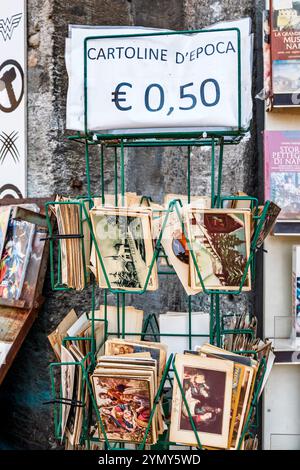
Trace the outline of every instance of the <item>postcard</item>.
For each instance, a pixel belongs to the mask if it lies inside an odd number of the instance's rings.
[[[175,364],[188,406],[200,440],[201,445],[220,448],[227,448],[230,422],[233,373],[233,362],[190,355],[176,354]],[[185,444],[193,446],[197,446],[197,441],[190,422],[188,413],[183,400],[180,389],[176,380],[174,380],[170,434],[170,440],[174,442]]]
[[[73,308],[63,319],[57,327],[48,337],[48,339],[53,349],[56,356],[59,361],[61,360],[61,347],[63,339],[67,336],[67,332],[78,319],[77,314]]]
[[[167,346],[161,343],[142,341],[131,342],[120,339],[109,339],[105,344],[105,355],[120,355],[144,352],[150,352],[151,358],[156,360],[158,369],[158,376],[160,380],[166,363]]]
[[[272,230],[281,211],[281,208],[271,201],[267,201],[266,205],[263,207],[267,207],[267,209],[265,219],[261,227],[260,233],[256,243],[256,247],[258,248],[262,246],[265,240],[269,234]]]
[[[147,209],[133,211],[124,209],[94,208],[90,213],[94,231],[102,261],[111,288],[133,291],[140,291],[146,287],[148,291],[158,289],[158,280],[156,262],[152,268],[151,274],[148,279],[149,270],[154,254],[149,213]],[[102,265],[98,255],[96,261],[98,274],[99,286],[104,288],[108,287]]]
[[[187,221],[188,235],[194,255],[197,264],[205,287],[209,289],[224,290],[238,290],[240,287],[250,253],[250,211],[246,210],[224,209],[201,210],[193,209],[187,212]],[[191,285],[192,289],[201,289],[201,282],[194,261],[190,251],[190,263]],[[242,290],[251,290],[250,268],[249,269]]]
[[[115,441],[139,443],[143,441],[147,427],[149,422],[149,418],[153,404],[153,397],[151,397],[150,384],[150,379],[146,378],[134,378],[130,375],[117,376],[110,375],[107,370],[105,374],[97,372],[92,376],[94,391],[99,411],[106,435],[108,440]],[[152,429],[148,434],[146,441],[148,443],[154,443],[154,434]],[[99,435],[100,439],[104,439],[104,435],[99,425]],[[138,370],[135,374],[139,374]]]
[[[175,271],[187,294],[188,295],[193,295],[202,290],[200,289],[192,289],[190,285],[190,266],[189,251],[186,239],[183,230],[183,221],[184,214],[182,210],[178,211],[182,217],[182,221],[175,210],[169,214],[164,232],[163,232],[161,241],[165,254],[168,258],[168,262],[172,265]]]
[[[75,370],[74,359],[71,353],[63,345],[61,348],[61,362],[70,364],[62,364],[61,369],[61,382],[62,398],[67,401],[72,401],[74,386]],[[71,407],[71,403],[69,404],[65,402],[62,405],[61,431],[61,439],[63,439],[67,422]]]

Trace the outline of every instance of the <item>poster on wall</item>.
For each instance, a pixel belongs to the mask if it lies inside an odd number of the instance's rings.
[[[279,219],[290,220],[300,220],[300,131],[264,131],[264,138],[265,179],[265,199],[274,201],[281,209]]]
[[[1,0],[0,13],[0,198],[11,196],[17,198],[26,196],[26,61],[26,0]]]
[[[270,4],[271,6],[270,24],[271,28],[271,49],[272,71],[273,105],[275,107],[300,106],[300,5],[300,1],[284,0],[272,0]]]
[[[252,44],[251,22],[249,18],[235,21],[220,23],[200,32],[189,34],[133,27],[88,27],[71,25],[66,43],[66,63],[69,79],[67,103],[67,129],[83,131],[86,125],[88,130],[112,133],[127,133],[187,130],[189,131],[235,129],[239,127],[248,128],[252,114],[251,86]],[[86,104],[86,123],[84,119],[85,100],[84,93],[84,54],[86,65],[86,83],[87,87]],[[241,112],[239,117],[239,62],[241,66]]]

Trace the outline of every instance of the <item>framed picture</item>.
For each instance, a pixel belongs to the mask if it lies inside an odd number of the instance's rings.
[[[200,440],[201,445],[220,448],[227,448],[229,431],[231,407],[233,372],[233,362],[210,358],[201,357],[192,355],[186,355],[178,354],[175,360],[175,364],[188,406]],[[197,442],[180,389],[176,380],[174,379],[170,436],[171,441],[187,445],[196,446]]]

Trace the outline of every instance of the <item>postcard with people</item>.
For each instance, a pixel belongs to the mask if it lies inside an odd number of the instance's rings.
[[[151,391],[150,377],[142,377],[136,378],[126,371],[118,372],[115,368],[115,372],[118,376],[114,375],[108,370],[101,372],[96,370],[92,377],[94,392],[102,423],[108,440],[117,442],[124,441],[134,443],[139,443],[143,441],[148,424],[151,411],[153,404],[153,395]],[[146,439],[146,443],[153,443],[156,441],[154,430],[150,429]],[[99,426],[99,436],[102,441],[105,437],[101,426]],[[141,372],[135,371],[136,376]]]
[[[230,421],[232,391],[233,371],[233,362],[191,355],[176,354],[175,364],[190,412],[192,418],[196,428],[201,445],[220,448],[226,448],[228,444],[228,440]],[[178,383],[174,380],[170,434],[170,440],[175,442],[193,446],[198,444],[190,421],[188,412],[185,406]]]
[[[204,284],[206,288],[220,290],[235,290],[239,289],[242,281],[246,266],[250,253],[250,210],[221,209],[203,210],[192,209],[187,212],[187,221],[188,235],[195,258],[197,264]],[[194,262],[190,251],[190,263],[191,285],[192,289],[197,289],[201,288],[201,282]],[[250,267],[242,289],[246,291],[251,290]]]
[[[17,220],[10,218],[1,260],[0,261],[0,297],[17,300],[20,298],[25,277],[27,267],[32,247],[32,242],[35,230],[35,226],[31,223],[25,221]]]
[[[154,252],[151,231],[150,213],[148,209],[132,210],[109,208],[102,208],[98,207],[90,211],[93,228],[102,260],[103,265],[97,256],[96,259],[99,286],[103,288],[108,288],[103,269],[104,268],[111,288],[133,291],[139,291],[145,288],[148,290],[156,290],[158,287],[158,280],[156,263],[154,263],[150,277],[146,286],[149,271]]]

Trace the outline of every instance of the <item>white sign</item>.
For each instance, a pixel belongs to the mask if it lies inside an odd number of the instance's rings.
[[[250,33],[250,21],[245,20],[214,26],[233,29],[220,31],[212,29],[208,31],[193,34],[155,35],[135,37],[88,39],[86,50],[87,96],[87,129],[104,131],[137,130],[155,130],[234,129],[239,125],[238,99],[239,95],[239,58],[241,62],[241,110],[240,123],[242,127],[250,123],[251,115],[251,55],[252,37]],[[71,27],[71,37],[67,41],[66,55],[69,83],[67,106],[67,129],[84,130],[84,45],[85,37],[116,35],[157,33],[157,30],[142,30],[137,28],[111,29],[97,28],[93,29]],[[235,27],[240,29],[240,43],[238,39],[239,34]]]
[[[16,197],[26,196],[26,89],[25,81],[26,65],[26,2],[22,0],[1,0],[0,11],[0,198],[9,195]]]

